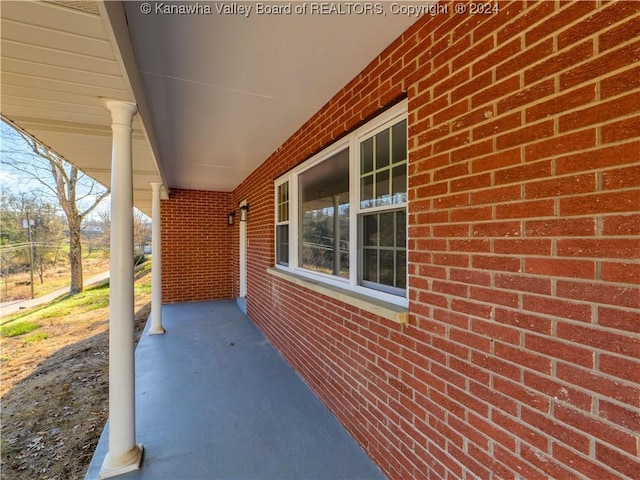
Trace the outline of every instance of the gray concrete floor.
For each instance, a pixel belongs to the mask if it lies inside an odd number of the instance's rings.
[[[137,441],[145,446],[142,469],[116,478],[126,479],[180,480],[213,479],[385,479],[381,472],[295,372],[232,300],[199,302],[163,306],[163,321],[167,334],[150,336],[144,333],[136,352],[136,389]],[[96,480],[107,449],[107,425],[86,476],[87,480]]]

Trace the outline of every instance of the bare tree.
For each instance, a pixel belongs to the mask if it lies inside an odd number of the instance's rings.
[[[144,254],[144,248],[146,243],[150,240],[151,232],[151,225],[149,217],[141,211],[137,209],[134,209],[133,227],[134,243],[134,249],[137,254]]]
[[[141,211],[136,208],[133,215],[134,254],[144,254],[145,245],[149,242],[151,234],[151,219]],[[105,250],[109,250],[109,243],[111,222],[110,213],[107,211],[103,211],[98,213],[99,222],[102,229],[101,237],[102,239],[102,246]]]
[[[78,168],[39,143],[33,138],[21,131],[14,129],[18,145],[7,142],[7,138],[3,134],[3,162],[11,166],[15,170],[29,179],[37,181],[56,198],[65,215],[69,232],[69,260],[71,276],[70,293],[75,294],[83,291],[82,249],[81,238],[83,221],[99,204],[106,197],[110,194],[110,190],[81,172]],[[31,155],[25,153],[26,146]],[[3,125],[3,133],[7,129]]]
[[[64,227],[63,222],[57,213],[55,206],[45,201],[37,190],[28,195],[22,194],[19,198],[15,200],[23,222],[23,231],[26,224],[27,235],[32,257],[33,263],[36,269],[40,280],[40,284],[44,284],[44,269],[47,258],[50,254],[58,249],[63,240],[63,231]]]

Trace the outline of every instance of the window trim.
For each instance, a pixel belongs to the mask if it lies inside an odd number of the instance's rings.
[[[317,282],[325,284],[406,308],[408,304],[408,278],[404,296],[386,292],[382,290],[359,285],[360,269],[359,241],[360,243],[359,218],[365,214],[404,208],[406,212],[406,220],[408,224],[408,198],[406,202],[360,209],[360,144],[367,139],[405,119],[408,127],[408,100],[403,100],[346,136],[295,167],[274,181],[274,245],[277,250],[277,226],[287,222],[278,222],[278,187],[289,181],[289,266],[281,265],[274,261],[274,268]],[[349,279],[308,270],[299,266],[299,204],[298,177],[307,170],[317,165],[346,148],[349,148],[349,195],[350,213],[349,226],[350,230],[349,243]],[[407,158],[409,154],[409,145],[407,145]],[[407,159],[407,179],[408,177],[408,157]],[[408,262],[406,272],[408,277]],[[407,249],[409,243],[407,238]]]
[[[289,229],[289,243],[291,239],[291,186],[290,178],[286,177],[281,181],[275,183],[275,214],[274,218],[275,222],[274,236],[275,242],[275,249],[274,256],[276,265],[287,267],[291,262],[290,257],[286,265],[278,263],[278,253],[279,249],[278,240],[278,227],[287,225]],[[280,207],[279,188],[285,184],[288,184],[287,191],[288,196],[287,203],[287,220],[283,221],[279,220],[280,212]],[[291,249],[289,244],[289,257],[291,253]]]

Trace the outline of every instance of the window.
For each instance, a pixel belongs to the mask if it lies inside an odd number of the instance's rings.
[[[284,182],[277,187],[277,195],[276,199],[277,207],[276,230],[276,263],[280,265],[287,266],[289,263],[289,195],[288,182]]]
[[[345,149],[302,173],[298,180],[300,199],[299,265],[305,269],[348,278],[349,274],[349,150]]]
[[[407,128],[406,119],[391,127],[384,130],[361,143],[360,165],[361,171],[360,208],[363,209],[378,206],[402,203],[406,203],[407,163]]]
[[[402,294],[406,288],[406,214],[404,209],[391,212],[371,214],[362,217],[363,221],[362,246],[362,284],[388,291],[392,293]]]
[[[406,306],[407,268],[407,135],[406,102],[403,102],[297,167],[276,181],[276,265],[317,280]]]
[[[407,124],[405,119],[361,142],[360,165],[360,211],[360,246],[362,253],[360,257],[360,280],[362,285],[401,295],[406,291],[406,207],[398,209],[397,205],[406,205],[407,196]],[[366,212],[375,209],[375,214]]]

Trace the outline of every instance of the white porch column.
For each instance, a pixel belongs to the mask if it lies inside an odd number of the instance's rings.
[[[162,287],[161,283],[162,279],[162,254],[161,231],[161,201],[160,197],[162,183],[151,182],[153,198],[152,196],[152,292],[151,315],[151,324],[148,335],[161,334],[165,332],[162,323]]]
[[[111,111],[113,136],[112,147],[111,207],[110,274],[109,370],[109,450],[100,471],[100,478],[108,478],[138,469],[142,460],[143,447],[135,443],[135,394],[134,327],[133,202],[132,153],[132,122],[137,110],[135,103],[113,100],[106,100],[105,105]]]

